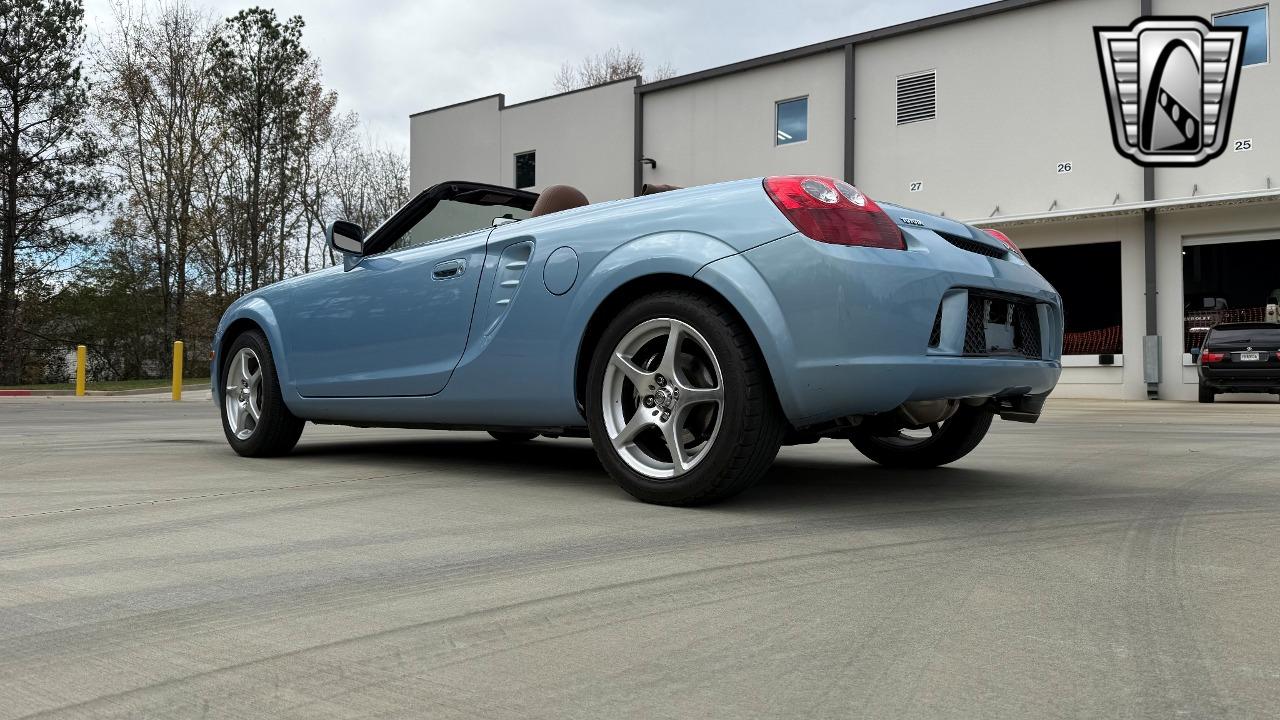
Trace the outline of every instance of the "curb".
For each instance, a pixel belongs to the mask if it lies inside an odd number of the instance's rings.
[[[13,389],[9,390],[0,390],[0,397],[75,397],[75,391],[68,389]],[[142,388],[123,390],[87,390],[85,396],[92,396],[107,397],[114,396],[153,395],[166,395],[171,393],[171,389],[167,387],[156,387],[154,388]],[[196,386],[193,390],[199,391],[205,386]],[[184,387],[184,393],[190,391]]]

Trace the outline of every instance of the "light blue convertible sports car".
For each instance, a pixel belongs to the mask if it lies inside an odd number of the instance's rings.
[[[299,440],[305,421],[362,426],[484,430],[505,444],[558,436],[591,437],[603,466],[627,492],[645,501],[690,506],[739,493],[765,473],[781,445],[842,437],[877,463],[918,469],[950,463],[969,453],[984,437],[994,417],[1034,423],[1059,377],[1063,318],[1060,297],[1004,235],[873,200],[848,183],[818,176],[785,176],[678,189],[593,205],[573,187],[554,186],[539,194],[476,183],[447,181],[422,192],[371,234],[342,220],[329,227],[329,243],[344,256],[344,264],[281,282],[245,296],[228,308],[215,333],[212,378],[227,440],[243,456],[287,454]]]

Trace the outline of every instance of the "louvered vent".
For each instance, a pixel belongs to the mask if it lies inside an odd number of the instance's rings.
[[[899,77],[897,81],[897,124],[900,125],[930,120],[936,118],[936,98],[935,71],[928,72]]]
[[[489,335],[496,329],[507,312],[525,273],[533,248],[533,242],[525,241],[510,245],[501,253],[496,270],[488,323],[484,335]]]

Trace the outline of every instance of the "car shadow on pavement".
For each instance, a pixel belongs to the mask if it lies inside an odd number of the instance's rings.
[[[864,507],[873,504],[909,504],[917,508],[931,504],[953,505],[958,501],[981,503],[1031,495],[1041,498],[1070,491],[1057,482],[1050,482],[1022,473],[959,466],[920,470],[884,468],[863,458],[855,452],[846,459],[836,460],[780,457],[763,480],[734,504],[747,508],[817,506],[836,508],[841,506]]]
[[[764,479],[744,494],[718,507],[745,509],[858,506],[870,503],[952,504],[958,501],[984,502],[1018,495],[1046,499],[1058,494],[1076,494],[1088,491],[1078,484],[1022,473],[966,467],[947,467],[930,470],[902,470],[879,467],[850,449],[846,459],[789,457],[785,448]],[[318,441],[300,444],[288,458],[292,463],[312,459],[331,465],[349,463],[367,474],[371,464],[393,471],[464,474],[467,482],[510,481],[514,479],[532,485],[578,489],[592,494],[621,492],[603,470],[589,441],[580,439],[544,439],[512,445],[483,438],[439,436],[398,440],[352,441]]]
[[[454,470],[467,468],[517,471],[561,469],[569,473],[603,474],[593,449],[588,440],[542,439],[519,443],[502,442],[487,438],[451,433],[447,436],[406,437],[402,439],[350,440],[333,441],[325,440],[300,443],[288,457],[293,458],[324,458],[328,461],[348,459],[366,464],[374,462],[380,465],[410,466],[422,469]]]

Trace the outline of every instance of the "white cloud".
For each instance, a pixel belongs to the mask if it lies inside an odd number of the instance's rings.
[[[978,4],[975,0],[933,0],[864,2],[731,0],[648,4],[625,0],[587,2],[562,0],[466,2],[454,0],[369,0],[363,3],[334,0],[264,0],[256,4],[274,8],[282,18],[300,14],[306,22],[303,42],[321,62],[327,85],[338,91],[342,108],[359,111],[376,139],[408,149],[408,116],[413,112],[499,92],[506,94],[509,104],[552,93],[552,79],[563,61],[573,61],[616,45],[640,51],[654,66],[669,61],[682,74]],[[111,0],[85,0],[89,29],[111,27]],[[220,18],[256,3],[230,0],[192,0]]]

